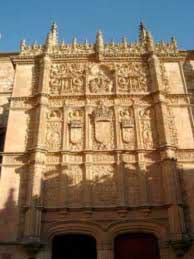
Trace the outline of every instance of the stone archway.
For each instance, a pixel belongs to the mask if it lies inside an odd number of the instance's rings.
[[[160,259],[158,244],[158,240],[157,239],[154,235],[145,233],[124,233],[126,234],[121,234],[115,237],[114,242],[114,259]]]
[[[68,258],[69,259],[83,259],[81,258],[88,259],[97,259],[97,255],[96,242],[95,238],[89,235],[83,234],[67,234],[63,235],[57,235],[53,238],[52,243],[52,259]]]

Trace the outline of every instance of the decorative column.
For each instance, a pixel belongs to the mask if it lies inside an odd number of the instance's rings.
[[[154,43],[150,34],[151,33],[147,33],[147,47],[149,55],[148,59],[150,71],[152,82],[151,90],[153,96],[157,129],[158,134],[159,146],[161,154],[161,161],[162,173],[164,188],[166,203],[168,204],[168,208],[169,226],[172,244],[184,243],[185,228],[185,224],[184,220],[180,185],[178,175],[175,155],[175,151],[176,147],[172,140],[171,130],[173,130],[169,124],[169,113],[167,103],[165,97],[165,88],[163,84],[161,73],[161,66],[159,58],[155,55],[154,50]],[[175,250],[178,249],[174,246]]]
[[[97,245],[97,259],[112,259],[114,258],[113,251],[113,245],[111,241],[107,241],[107,242],[103,240],[102,243],[98,244]]]
[[[166,243],[168,242],[160,241],[159,244],[160,258],[161,259],[168,259],[170,258],[170,254],[169,251],[170,253],[170,248],[168,244]]]
[[[32,250],[38,252],[37,248],[42,248],[43,244],[40,239],[41,224],[42,204],[42,189],[43,173],[45,169],[46,155],[45,143],[46,135],[46,126],[48,99],[47,93],[48,91],[49,78],[50,64],[51,64],[49,56],[45,54],[41,61],[41,68],[39,86],[37,97],[37,102],[34,126],[33,145],[30,151],[30,162],[28,176],[28,185],[27,204],[25,218],[24,241],[24,246],[30,251]]]

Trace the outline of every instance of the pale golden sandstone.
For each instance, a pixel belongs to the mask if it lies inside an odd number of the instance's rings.
[[[63,235],[65,242],[69,240],[67,234],[74,234],[75,240],[78,234],[91,236],[96,240],[97,259],[109,259],[118,258],[118,252],[115,248],[122,238],[122,234],[130,233],[139,238],[138,233],[144,233],[139,240],[143,244],[143,239],[150,237],[156,240],[161,259],[174,259],[180,256],[185,259],[194,259],[194,139],[193,135],[194,91],[194,51],[183,51],[178,49],[174,38],[168,43],[156,43],[141,23],[139,41],[130,44],[124,38],[122,43],[104,43],[102,33],[98,31],[95,44],[79,43],[74,39],[72,44],[58,43],[57,26],[53,24],[44,45],[28,45],[22,40],[20,53],[8,53],[0,54],[0,132],[2,139],[6,130],[4,149],[1,144],[2,162],[0,180],[0,259],[29,258],[58,259],[53,243],[57,236]],[[119,259],[132,259],[131,255]],[[158,255],[148,258],[158,259]],[[145,258],[138,255],[138,259]]]

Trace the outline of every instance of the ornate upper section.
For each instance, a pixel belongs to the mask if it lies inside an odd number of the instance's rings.
[[[51,27],[50,31],[47,36],[45,44],[39,46],[36,42],[30,46],[26,44],[25,40],[22,41],[20,45],[20,56],[36,56],[45,53],[55,56],[70,56],[68,57],[78,56],[99,55],[102,57],[121,57],[136,56],[140,56],[154,50],[156,54],[160,56],[177,56],[178,52],[176,41],[173,37],[170,42],[167,43],[162,41],[157,43],[153,40],[150,32],[146,29],[142,23],[140,24],[139,35],[139,40],[134,43],[129,43],[124,37],[121,43],[114,43],[113,41],[110,43],[104,43],[102,32],[98,30],[96,37],[96,42],[93,44],[91,44],[86,41],[83,43],[78,43],[76,38],[74,38],[71,44],[65,44],[64,41],[58,43],[58,37],[57,26],[54,22]]]

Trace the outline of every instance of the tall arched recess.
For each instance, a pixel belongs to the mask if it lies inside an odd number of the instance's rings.
[[[52,245],[52,259],[68,258],[69,259],[97,259],[96,242],[95,238],[89,235],[81,234],[67,234],[63,235],[58,235],[53,238]]]
[[[125,234],[122,234],[117,236],[114,241],[114,259],[160,259],[158,244],[158,240],[157,239],[154,235],[150,234],[142,233],[129,233]]]

